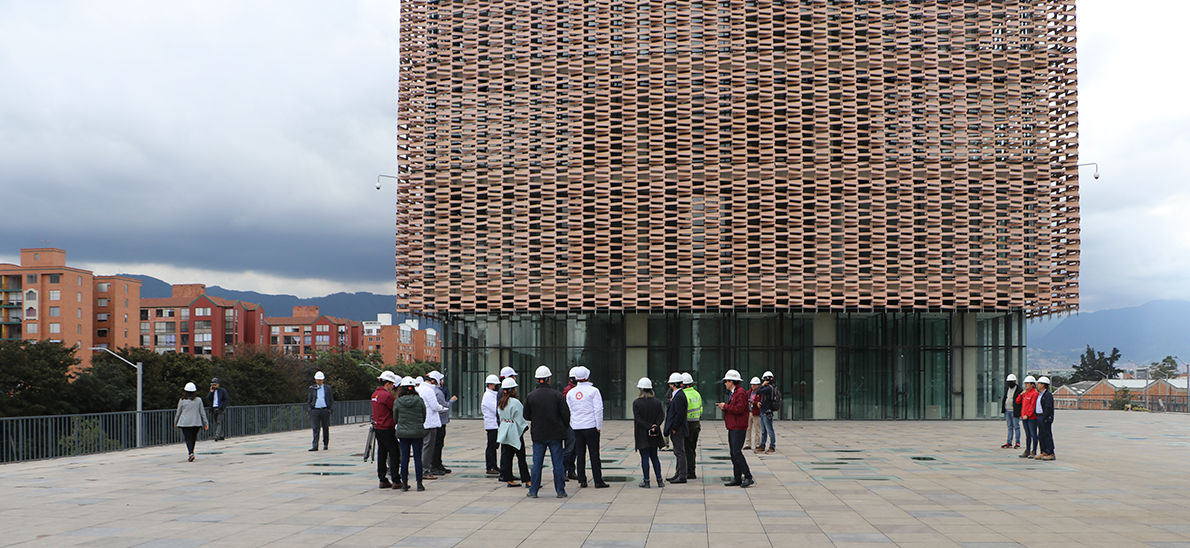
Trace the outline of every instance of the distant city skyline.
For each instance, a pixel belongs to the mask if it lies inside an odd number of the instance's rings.
[[[381,193],[374,188],[377,173],[394,173],[398,14],[395,3],[334,4],[265,2],[246,5],[189,2],[97,8],[84,2],[59,1],[0,5],[0,131],[0,180],[6,181],[9,207],[0,219],[0,236],[12,252],[0,255],[1,262],[17,263],[15,249],[46,246],[67,249],[74,263],[100,274],[146,274],[173,283],[204,283],[243,290],[311,297],[340,292],[395,293],[392,256],[394,186],[386,179]],[[1135,3],[1087,0],[1079,2],[1080,162],[1098,162],[1102,178],[1093,179],[1091,166],[1082,170],[1082,226],[1081,311],[1137,306],[1155,299],[1190,299],[1190,229],[1181,219],[1190,202],[1190,189],[1181,184],[1190,176],[1190,106],[1177,99],[1190,78],[1180,67],[1180,25],[1190,6],[1170,0]]]

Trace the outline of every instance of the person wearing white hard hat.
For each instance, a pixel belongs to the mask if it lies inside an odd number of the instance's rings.
[[[323,450],[327,450],[329,446],[329,435],[330,417],[333,412],[334,399],[332,387],[325,384],[325,374],[321,371],[317,371],[314,376],[315,385],[309,386],[308,393],[307,409],[312,421],[313,436],[312,447],[309,451],[318,451],[318,440],[320,429],[322,433]]]
[[[499,376],[500,380],[502,381],[506,378],[512,377],[516,377],[518,375],[513,368],[506,366],[501,369]]]
[[[576,460],[574,451],[576,443],[576,439],[572,428],[567,423],[567,436],[563,444],[563,457],[566,476],[567,479],[578,479],[575,472]],[[568,374],[568,384],[562,389],[561,393],[564,399],[569,393],[578,383],[575,377],[575,373],[578,367],[570,367]]]
[[[439,414],[439,427],[431,434],[427,434],[427,439],[434,438],[424,449],[423,464],[431,473],[439,476],[449,474],[452,470],[446,469],[442,461],[442,453],[447,426],[450,420],[449,415],[451,407],[458,400],[457,396],[447,394],[443,386],[444,376],[441,372],[434,370],[427,374],[427,383],[432,386],[438,403],[443,409]]]
[[[195,461],[194,450],[200,426],[204,429],[209,429],[203,405],[203,400],[197,397],[197,386],[189,381],[184,387],[184,393],[179,402],[174,421],[176,427],[181,428],[188,451],[188,461]]]
[[[1026,439],[1026,448],[1019,458],[1034,458],[1037,453],[1037,420],[1035,408],[1038,396],[1035,384],[1037,380],[1030,374],[1024,378],[1024,391],[1016,397],[1016,401],[1021,407],[1021,417]]]
[[[551,385],[552,371],[544,364],[535,371],[536,388],[525,397],[524,410],[524,418],[531,422],[530,434],[533,445],[533,457],[528,497],[537,498],[538,492],[542,486],[542,475],[545,455],[547,448],[550,454],[554,486],[557,498],[566,498],[563,443],[569,429],[570,412],[563,395]]]
[[[426,449],[433,446],[435,436],[441,424],[441,412],[445,409],[439,402],[437,393],[430,383],[424,381],[418,385],[415,379],[415,389],[417,393],[424,401],[426,408],[426,414],[423,425],[426,431],[425,437],[422,442],[422,456],[421,461],[425,472],[421,479],[428,480],[434,480],[438,479],[430,468],[431,463],[426,462],[428,455]]]
[[[765,371],[761,376],[762,383],[757,392],[760,397],[760,424],[761,430],[760,445],[755,447],[755,453],[775,453],[775,432],[773,424],[774,412],[778,410],[777,395],[777,390],[774,384],[774,377],[772,371]],[[765,450],[766,441],[768,446]]]
[[[376,462],[380,489],[392,489],[396,483],[398,489],[400,483],[397,465],[399,458],[399,448],[395,431],[396,423],[393,417],[393,407],[395,403],[394,388],[400,381],[392,371],[383,371],[378,378],[379,385],[371,396],[372,428],[376,443]],[[389,480],[390,473],[393,481]]]
[[[1043,376],[1037,379],[1037,385],[1039,394],[1035,408],[1037,415],[1039,455],[1035,456],[1037,460],[1051,461],[1056,459],[1054,452],[1054,444],[1052,430],[1055,409],[1053,396],[1050,390],[1050,381],[1048,377]]]
[[[1015,401],[1022,391],[1020,387],[1017,383],[1017,378],[1015,374],[1009,374],[1006,378],[1006,390],[1004,399],[1002,401],[1002,412],[1006,419],[1007,427],[1008,431],[1006,443],[1000,447],[1004,449],[1020,448],[1021,429],[1020,424],[1021,406]],[[1014,433],[1015,435],[1015,446],[1014,443]]]
[[[393,410],[394,419],[396,423],[396,435],[400,450],[400,481],[394,481],[394,488],[399,487],[403,492],[410,489],[408,465],[411,456],[414,462],[417,491],[424,491],[423,479],[422,446],[426,431],[424,424],[428,414],[424,397],[417,391],[415,380],[411,377],[405,376],[400,382]]]
[[[676,372],[670,375],[667,382],[673,390],[673,394],[666,412],[663,430],[670,438],[675,458],[674,474],[667,479],[672,484],[682,484],[687,483],[688,472],[687,453],[685,449],[686,440],[689,434],[687,423],[688,402],[685,393],[682,389],[683,383],[682,373]]]
[[[600,391],[590,381],[590,370],[584,366],[576,367],[575,376],[579,384],[567,394],[566,399],[571,414],[570,423],[576,438],[575,451],[576,463],[575,468],[580,487],[587,487],[585,453],[589,454],[591,461],[591,469],[595,488],[606,488],[610,486],[603,481],[601,463],[599,455],[600,434],[603,423],[603,401]]]
[[[749,422],[744,446],[741,450],[751,450],[754,442],[760,447],[761,433],[760,421],[761,409],[760,407],[761,397],[758,392],[761,385],[761,381],[759,377],[751,377],[749,392],[748,390],[750,411],[749,416]]]
[[[687,471],[687,480],[696,479],[697,447],[701,429],[701,416],[703,412],[703,402],[702,397],[695,387],[693,376],[687,372],[682,373],[683,390],[687,403],[687,429],[688,433],[684,443],[686,453]]]
[[[487,443],[485,449],[485,462],[487,475],[498,475],[497,449],[499,445],[497,435],[499,426],[497,405],[499,397],[498,389],[501,381],[497,375],[488,375],[484,382],[486,386],[481,402],[481,410],[484,422],[484,427],[487,437]]]
[[[634,425],[634,447],[640,453],[643,481],[637,485],[642,488],[650,488],[650,462],[652,466],[658,487],[663,487],[664,483],[662,479],[661,465],[658,455],[658,450],[661,445],[663,426],[665,415],[661,401],[656,397],[651,380],[646,377],[639,379],[637,385],[640,393],[632,406]]]
[[[498,435],[498,439],[502,445],[501,450],[501,479],[506,482],[508,487],[530,486],[530,474],[525,455],[525,447],[523,436],[528,427],[523,415],[523,405],[517,397],[518,384],[515,378],[507,377],[502,381],[502,394],[498,403],[500,425]],[[517,482],[512,470],[514,456],[518,458],[521,483]]]
[[[717,402],[717,407],[723,411],[725,424],[728,431],[728,442],[733,468],[733,481],[723,484],[727,486],[738,486],[746,488],[754,484],[754,480],[742,450],[747,424],[747,418],[749,406],[745,389],[741,385],[743,381],[738,371],[731,369],[726,372],[723,379],[724,385],[729,392],[728,402]]]

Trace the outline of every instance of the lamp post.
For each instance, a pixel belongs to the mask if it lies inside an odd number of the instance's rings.
[[[1190,363],[1188,363],[1184,360],[1177,356],[1173,356],[1173,358],[1179,361],[1187,367],[1187,393],[1182,397],[1186,398],[1187,408],[1190,409]]]
[[[135,368],[137,373],[137,389],[136,424],[137,448],[143,447],[143,364],[141,361],[134,364],[126,359],[107,348],[101,347],[92,347],[88,350],[102,350],[114,356],[129,365]]]
[[[1149,393],[1149,387],[1152,381],[1152,371],[1151,367],[1144,367],[1134,361],[1130,360],[1126,363],[1130,363],[1135,366],[1138,373],[1142,369],[1144,369],[1146,382],[1145,389],[1145,409],[1151,411]]]
[[[365,363],[361,363],[356,365],[359,367],[369,367],[379,372],[383,373],[385,371],[381,369],[374,366],[370,364]]]

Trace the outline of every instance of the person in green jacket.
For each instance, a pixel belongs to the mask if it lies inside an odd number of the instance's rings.
[[[426,435],[424,424],[427,412],[425,403],[415,389],[415,380],[411,377],[405,377],[401,380],[393,410],[396,426],[395,432],[400,448],[400,473],[401,491],[407,491],[411,488],[408,479],[408,466],[411,453],[415,464],[415,472],[417,491],[423,491],[422,442]]]
[[[523,405],[517,397],[517,384],[514,378],[508,377],[502,383],[502,395],[497,404],[498,410],[499,427],[497,437],[498,442],[502,444],[501,459],[501,478],[507,482],[508,487],[519,487],[522,483],[517,483],[512,474],[512,462],[514,454],[519,460],[519,464],[521,480],[526,487],[530,486],[530,471],[527,465],[523,440],[523,435],[529,426],[523,416]]]

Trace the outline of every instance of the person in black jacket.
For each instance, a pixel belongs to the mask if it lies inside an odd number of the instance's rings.
[[[658,487],[663,487],[663,483],[658,450],[662,443],[663,422],[665,414],[660,400],[655,397],[651,380],[647,378],[642,378],[638,381],[637,388],[641,390],[638,398],[633,402],[634,432],[635,448],[640,452],[643,480],[638,486],[642,488],[650,488],[649,464],[651,461],[655,474]]]
[[[308,451],[318,451],[318,435],[321,428],[324,451],[329,448],[329,436],[330,416],[333,412],[334,397],[330,385],[325,385],[325,374],[319,370],[314,377],[316,385],[309,386],[307,406],[307,410],[312,420],[313,437],[312,448]]]
[[[681,390],[683,382],[682,374],[675,372],[668,378],[668,383],[673,389],[673,394],[667,411],[663,430],[670,438],[676,462],[674,475],[666,479],[672,484],[681,484],[687,482],[688,470],[685,443],[688,434],[687,421],[687,401],[685,392]]]
[[[1006,443],[1000,447],[1005,449],[1020,448],[1021,428],[1020,422],[1021,412],[1021,404],[1016,403],[1017,396],[1021,393],[1021,388],[1018,386],[1015,374],[1009,374],[1006,379],[1006,392],[1005,397],[1002,401],[1002,412],[1005,416],[1008,430],[1008,437]]]
[[[224,420],[229,401],[227,389],[220,387],[220,382],[218,378],[211,378],[210,391],[208,395],[209,402],[208,405],[211,410],[214,426],[214,441],[221,441],[225,439],[226,435],[224,424]]]
[[[1037,386],[1040,393],[1038,397],[1038,406],[1041,410],[1038,414],[1038,440],[1040,455],[1035,459],[1050,461],[1055,460],[1054,451],[1054,444],[1052,430],[1052,425],[1054,418],[1054,402],[1052,393],[1049,389],[1050,379],[1043,376],[1037,380]]]
[[[533,460],[531,470],[528,497],[537,498],[541,483],[541,477],[546,447],[549,449],[555,489],[557,498],[567,498],[565,490],[566,471],[563,461],[563,441],[567,438],[570,419],[570,410],[562,394],[551,386],[551,370],[542,364],[536,371],[537,388],[525,398],[523,413],[524,420],[530,421],[530,432],[533,445]]]

